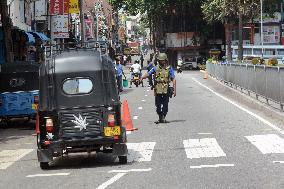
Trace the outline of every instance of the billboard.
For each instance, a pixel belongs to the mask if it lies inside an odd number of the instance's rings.
[[[69,4],[70,0],[50,0],[49,9],[49,13],[52,15],[59,15],[68,14],[69,12]]]
[[[69,17],[68,15],[55,15],[57,16],[52,16],[51,24],[52,22],[51,29],[53,38],[69,38],[69,29],[68,25]]]
[[[79,7],[78,0],[68,0],[70,1],[69,6],[69,11],[70,15],[72,13],[79,13]]]

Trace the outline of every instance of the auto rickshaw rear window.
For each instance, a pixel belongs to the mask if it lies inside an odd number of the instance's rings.
[[[66,79],[63,83],[62,90],[63,88],[64,93],[68,94],[68,95],[85,94],[91,93],[91,92],[93,89],[93,82],[88,78],[68,78],[70,79]]]

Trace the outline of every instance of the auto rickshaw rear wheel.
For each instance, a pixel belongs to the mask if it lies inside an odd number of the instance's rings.
[[[49,163],[47,162],[40,162],[40,168],[44,170],[49,169]]]
[[[122,164],[127,164],[127,156],[118,156],[119,160],[119,163]]]

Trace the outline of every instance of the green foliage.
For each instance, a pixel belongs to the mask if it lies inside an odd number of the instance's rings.
[[[259,64],[260,62],[260,58],[257,57],[252,59],[252,64],[255,65]]]

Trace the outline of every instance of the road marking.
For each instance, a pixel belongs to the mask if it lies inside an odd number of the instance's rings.
[[[107,187],[115,182],[125,175],[127,174],[125,173],[119,173],[113,177],[98,187],[96,188],[99,189],[103,189],[107,188]]]
[[[205,88],[217,96],[230,103],[240,109],[252,116],[254,117],[265,124],[282,134],[284,134],[284,131],[275,125],[258,115],[252,112],[245,108],[233,101],[216,92],[210,88],[201,83],[194,78],[192,78],[193,80],[201,86]]]
[[[29,178],[38,177],[44,177],[59,176],[67,176],[71,174],[69,173],[55,173],[53,174],[41,174],[29,175],[25,176]]]
[[[273,163],[278,164],[284,164],[284,161],[273,161]]]
[[[191,169],[196,169],[207,168],[211,168],[226,167],[232,167],[235,165],[233,164],[217,164],[213,165],[204,165],[194,166],[190,166]]]
[[[144,108],[142,107],[138,107],[139,110],[142,110]]]
[[[246,136],[246,137],[253,145],[257,147],[259,151],[260,151],[264,154],[280,153],[284,153],[284,139],[275,134],[269,134],[267,135],[262,135]]]
[[[197,133],[200,135],[212,135],[212,133]]]
[[[26,155],[33,151],[33,149],[19,149],[15,150],[4,150],[0,151],[0,169],[6,169],[14,163],[25,156]]]
[[[151,161],[152,154],[155,146],[156,142],[143,142],[141,143],[127,143],[128,153],[128,162],[144,162]]]
[[[145,95],[146,98],[148,95]]]
[[[152,170],[153,169],[149,168],[147,169],[137,169],[123,170],[114,170],[107,172],[110,173],[121,173],[136,172],[148,172]]]
[[[145,102],[147,101],[143,99],[143,100],[140,101]]]
[[[148,93],[150,90],[147,90]]]
[[[133,119],[136,120],[137,120],[139,116],[133,116]]]
[[[226,156],[226,155],[218,144],[216,139],[214,138],[205,138],[201,139],[192,139],[184,140],[183,142],[187,157],[188,158],[190,159],[210,157],[222,157]]]

